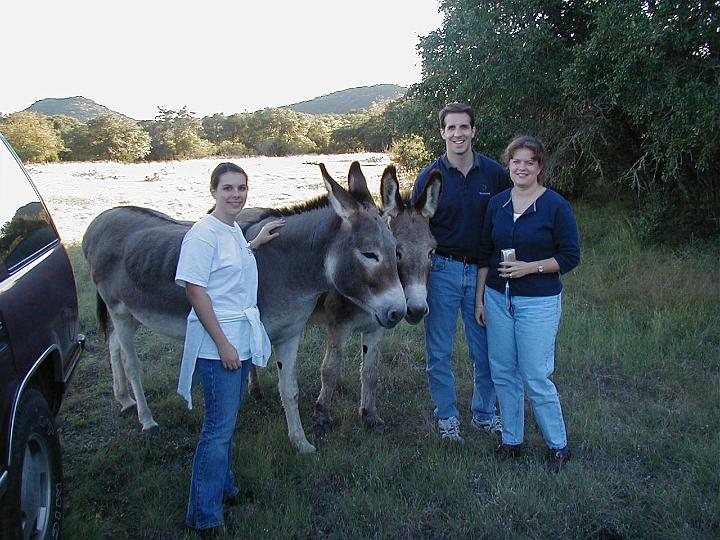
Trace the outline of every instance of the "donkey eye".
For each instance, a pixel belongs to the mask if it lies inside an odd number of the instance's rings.
[[[430,259],[433,254],[435,250],[433,249],[431,249],[428,253],[428,258]]]
[[[380,259],[379,256],[376,252],[361,252],[362,256],[368,259],[375,260],[373,261],[379,262]]]
[[[402,259],[402,255],[401,251],[397,250],[396,251],[396,257],[398,261]]]

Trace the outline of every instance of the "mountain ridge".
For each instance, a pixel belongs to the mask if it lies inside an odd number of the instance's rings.
[[[113,114],[130,118],[125,115],[95,102],[91,99],[80,96],[62,98],[45,98],[35,102],[24,110],[24,112],[37,112],[48,116],[63,115],[71,117],[85,123],[92,119],[102,115]]]
[[[337,91],[308,100],[287,105],[275,107],[281,109],[287,109],[308,114],[346,114],[368,109],[374,105],[396,99],[405,94],[408,88],[393,84],[376,84],[376,85],[356,87]],[[130,118],[125,114],[115,111],[88,98],[81,96],[60,98],[45,98],[35,102],[23,111],[36,112],[49,116],[62,115],[73,117],[84,123],[92,119],[105,114],[114,114]]]
[[[408,91],[406,87],[393,84],[378,84],[370,86],[364,86],[345,89],[304,101],[279,107],[309,114],[345,114],[371,108],[373,105],[394,100],[404,95]]]

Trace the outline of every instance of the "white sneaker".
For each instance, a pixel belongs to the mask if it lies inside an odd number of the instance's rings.
[[[452,416],[446,419],[438,419],[438,424],[440,432],[442,438],[454,441],[460,443],[464,443],[464,439],[462,437],[460,431],[460,421],[456,416]]]
[[[473,416],[471,423],[472,427],[479,431],[483,431],[490,435],[501,434],[503,430],[502,421],[499,416],[494,415],[491,419],[487,420],[481,420]]]

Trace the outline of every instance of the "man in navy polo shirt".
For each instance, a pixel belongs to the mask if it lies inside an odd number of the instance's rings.
[[[441,436],[452,441],[463,442],[453,374],[451,365],[458,312],[462,314],[464,329],[474,373],[474,388],[471,406],[473,427],[490,434],[502,432],[501,420],[496,414],[496,395],[489,368],[486,332],[476,321],[474,316],[478,253],[486,208],[491,196],[510,187],[509,175],[500,164],[472,151],[472,140],[476,133],[473,109],[461,103],[450,103],[439,112],[441,136],[446,143],[446,152],[417,177],[413,190],[413,202],[420,196],[433,168],[442,172],[442,193],[437,210],[430,222],[431,230],[437,242],[428,283],[428,303],[430,310],[424,322],[426,342],[428,383]]]

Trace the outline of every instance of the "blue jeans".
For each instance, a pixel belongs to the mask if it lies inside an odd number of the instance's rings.
[[[550,378],[554,370],[555,341],[561,314],[561,295],[541,297],[508,296],[486,286],[484,297],[491,371],[498,397],[503,425],[502,441],[507,444],[517,445],[524,441],[524,391],[525,387],[537,422],[548,447],[554,449],[564,448],[567,444],[567,436],[557,389]]]
[[[223,367],[221,361],[198,358],[196,367],[202,382],[205,406],[203,425],[193,462],[192,474],[186,523],[190,528],[205,529],[223,524],[223,501],[239,492],[231,467],[232,441],[236,420],[251,364],[249,360],[243,361],[241,370],[228,370]]]
[[[460,416],[458,411],[454,377],[451,364],[458,312],[461,312],[470,358],[473,364],[474,378],[474,386],[471,407],[472,415],[483,422],[494,417],[496,396],[489,368],[486,331],[475,321],[474,314],[477,272],[477,266],[451,260],[437,255],[432,255],[432,268],[428,282],[428,298],[429,312],[424,322],[427,358],[427,375],[431,397],[435,405],[435,416],[441,420],[454,416]]]

